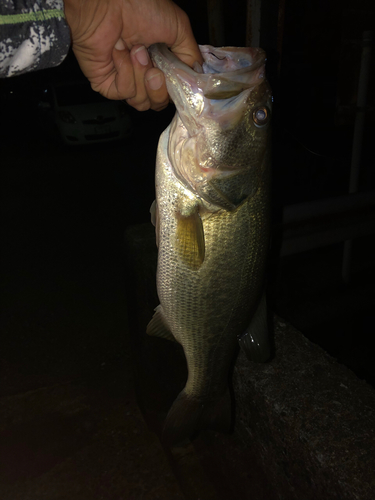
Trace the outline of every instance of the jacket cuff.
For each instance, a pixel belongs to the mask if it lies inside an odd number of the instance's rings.
[[[28,72],[55,66],[61,63],[67,54],[70,46],[70,31],[65,19],[63,0],[25,0],[21,2],[9,1],[0,3],[0,77],[6,77],[13,76]]]

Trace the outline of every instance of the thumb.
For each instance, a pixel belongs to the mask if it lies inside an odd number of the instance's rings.
[[[173,53],[186,64],[193,68],[195,62],[203,63],[203,59],[201,54],[197,43],[193,34],[189,19],[185,12],[181,10],[179,21],[178,33],[177,34],[176,41],[170,48]]]

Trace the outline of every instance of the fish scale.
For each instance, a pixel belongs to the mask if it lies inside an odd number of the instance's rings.
[[[148,334],[177,340],[184,349],[188,371],[186,386],[177,398],[166,418],[163,435],[166,441],[173,444],[204,428],[229,430],[231,409],[228,380],[239,337],[241,346],[251,359],[264,358],[269,354],[266,328],[264,290],[266,260],[269,242],[269,201],[270,169],[269,124],[254,124],[254,110],[262,109],[264,117],[270,112],[271,94],[262,69],[263,52],[259,49],[239,49],[242,59],[248,57],[248,81],[244,81],[244,68],[240,69],[245,89],[240,88],[234,97],[232,88],[227,89],[229,97],[222,103],[226,87],[220,87],[220,99],[208,99],[204,96],[205,74],[197,73],[182,63],[164,46],[152,46],[150,52],[155,62],[165,73],[169,93],[176,103],[177,114],[160,138],[156,164],[156,224],[158,247],[157,286],[160,303],[148,327]],[[222,59],[210,63],[216,65],[215,79],[220,79]],[[235,50],[231,49],[231,69],[235,63]],[[192,103],[200,103],[196,114]],[[203,58],[208,50],[201,47]],[[220,57],[225,53],[225,49],[220,49]],[[182,84],[182,75],[188,75]],[[189,119],[185,119],[184,113],[189,113]],[[195,87],[194,78],[200,81]],[[210,55],[216,50],[211,46]],[[224,73],[226,80],[231,76]]]

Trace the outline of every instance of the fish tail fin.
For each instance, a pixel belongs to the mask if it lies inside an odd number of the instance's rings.
[[[165,420],[162,437],[164,443],[171,446],[191,437],[195,432],[205,429],[209,429],[224,432],[229,432],[231,427],[232,413],[231,396],[228,388],[224,395],[214,400],[204,400],[192,397],[186,394],[185,389],[181,392],[173,404]]]

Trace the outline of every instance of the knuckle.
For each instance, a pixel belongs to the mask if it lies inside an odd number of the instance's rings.
[[[147,101],[143,103],[138,106],[137,109],[139,111],[148,111],[146,110],[150,109],[150,103]]]
[[[117,87],[117,94],[119,99],[123,99],[130,100],[136,98],[136,88],[134,84],[132,84],[128,86],[122,86],[122,88],[118,86]]]
[[[165,102],[163,103],[154,103],[151,105],[151,109],[155,111],[161,111],[167,107],[169,103],[170,102]]]
[[[139,102],[135,101],[134,101],[131,99],[127,99],[128,104],[134,108],[138,111],[147,111],[149,108],[150,110],[150,102],[147,100]]]

